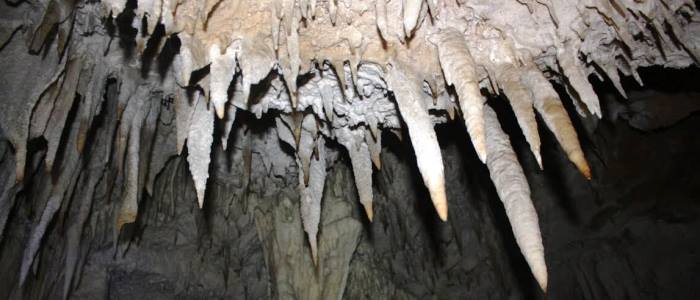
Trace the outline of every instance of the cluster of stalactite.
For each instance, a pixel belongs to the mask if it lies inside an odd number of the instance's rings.
[[[542,289],[547,290],[547,273],[538,221],[524,173],[495,113],[486,103],[486,94],[504,94],[538,164],[542,167],[536,112],[572,162],[587,179],[592,176],[571,121],[550,80],[559,82],[569,94],[582,118],[601,117],[600,102],[587,77],[592,74],[611,81],[624,96],[619,72],[641,81],[636,68],[652,65],[686,67],[700,58],[697,10],[693,1],[673,0],[537,0],[324,0],[273,0],[251,1],[219,0],[105,0],[101,2],[70,0],[42,0],[29,3],[1,3],[0,22],[0,126],[15,150],[16,171],[1,191],[0,233],[17,193],[28,180],[28,141],[42,139],[47,143],[42,165],[53,174],[47,204],[25,250],[20,277],[24,283],[48,225],[79,182],[86,199],[100,179],[123,191],[111,218],[116,235],[124,224],[135,222],[143,189],[152,194],[153,181],[169,156],[186,153],[200,208],[204,203],[213,141],[218,138],[226,149],[238,109],[260,116],[273,113],[279,139],[293,148],[298,167],[302,217],[314,260],[326,171],[326,141],[335,140],[348,151],[359,196],[368,218],[372,221],[372,168],[381,169],[381,131],[408,132],[420,173],[439,218],[447,220],[448,207],[442,157],[433,125],[462,119],[477,156],[486,165],[505,208],[518,245]],[[173,103],[176,133],[158,134],[158,121]],[[77,250],[67,251],[65,285],[70,286]],[[103,104],[110,81],[119,100],[113,108]],[[86,201],[83,222],[91,208]],[[85,155],[96,148],[105,153]],[[79,241],[67,244],[77,249]]]

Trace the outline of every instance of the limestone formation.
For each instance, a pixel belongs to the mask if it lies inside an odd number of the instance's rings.
[[[104,205],[116,205],[108,216],[93,216],[114,222],[116,241],[126,224],[138,223],[143,192],[152,195],[154,182],[172,155],[186,155],[199,208],[205,207],[212,164],[227,163],[212,160],[214,151],[243,151],[249,180],[252,156],[264,157],[270,178],[275,178],[271,161],[288,152],[270,153],[276,145],[269,141],[261,148],[250,148],[261,143],[235,144],[237,116],[246,111],[266,123],[297,161],[299,205],[285,202],[287,209],[299,208],[299,216],[290,217],[276,207],[268,216],[258,216],[256,226],[265,235],[266,263],[284,261],[286,256],[299,256],[305,247],[280,248],[279,240],[305,238],[292,224],[302,224],[310,245],[312,262],[324,271],[324,262],[346,270],[359,233],[358,224],[347,220],[348,209],[332,217],[349,225],[339,229],[348,236],[324,236],[324,226],[340,227],[323,221],[326,171],[337,157],[326,142],[342,144],[350,158],[356,190],[370,222],[375,219],[372,173],[381,171],[382,132],[407,132],[417,165],[439,219],[447,220],[450,203],[445,177],[445,164],[433,126],[454,121],[458,109],[467,128],[463,136],[472,144],[480,161],[487,165],[522,252],[541,288],[546,291],[548,282],[538,218],[530,199],[528,183],[494,112],[485,104],[488,97],[504,93],[536,161],[542,167],[540,134],[535,120],[537,111],[570,160],[588,180],[593,176],[571,121],[551,81],[562,86],[570,95],[583,119],[602,117],[601,103],[588,78],[603,73],[622,94],[626,95],[618,73],[640,80],[637,68],[651,66],[682,68],[696,64],[700,56],[700,28],[694,0],[546,0],[324,0],[201,1],[197,0],[36,0],[0,3],[0,128],[13,147],[14,179],[0,188],[0,215],[7,217],[15,194],[33,180],[35,157],[42,157],[46,171],[54,174],[40,198],[47,202],[24,251],[19,284],[23,285],[41,246],[45,231],[66,199],[81,199],[79,222],[71,226],[67,248],[64,298],[81,270],[76,270],[82,227],[92,206],[90,199],[99,179],[123,194]],[[327,277],[338,290],[315,289],[312,296],[341,297],[346,277],[336,275]],[[40,139],[47,143],[45,154],[28,153],[28,144]],[[102,151],[98,158],[85,157],[86,149]],[[106,103],[108,92],[117,94],[117,103]],[[280,293],[296,288],[280,283]],[[328,258],[335,249],[336,260]]]

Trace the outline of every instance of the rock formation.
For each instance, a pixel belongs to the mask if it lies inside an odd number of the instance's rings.
[[[465,212],[464,204],[456,204],[451,196],[454,153],[443,155],[435,125],[464,123],[460,136],[489,174],[503,205],[514,239],[543,293],[548,289],[547,249],[525,172],[519,161],[533,159],[539,169],[550,167],[542,159],[545,146],[560,147],[570,162],[588,181],[594,176],[574,125],[579,120],[596,123],[606,110],[588,78],[593,75],[612,84],[625,98],[624,78],[632,77],[642,84],[641,67],[686,68],[700,60],[700,23],[695,2],[680,0],[388,0],[247,0],[105,0],[101,1],[37,0],[0,2],[0,137],[8,142],[0,152],[3,171],[0,181],[0,234],[8,230],[8,218],[19,201],[30,201],[42,209],[29,219],[31,229],[21,247],[21,262],[10,295],[47,296],[53,291],[91,298],[90,288],[79,290],[81,274],[93,272],[85,262],[92,241],[110,241],[111,248],[91,253],[118,261],[143,238],[193,240],[179,231],[172,237],[149,231],[150,222],[166,223],[185,213],[184,203],[198,203],[186,209],[201,211],[190,222],[209,236],[230,236],[241,249],[209,247],[237,253],[221,255],[203,252],[195,271],[213,266],[200,261],[237,258],[237,273],[192,284],[200,287],[229,286],[230,281],[247,282],[238,296],[316,299],[343,298],[349,280],[363,280],[350,263],[368,247],[361,233],[364,224],[377,220],[377,203],[387,206],[372,186],[390,187],[385,169],[383,143],[390,132],[411,145],[414,151],[403,158],[414,160],[421,179],[415,182],[442,222]],[[530,152],[519,157],[498,120],[493,101],[506,101]],[[63,246],[61,270],[39,264],[44,249]],[[38,290],[26,292],[25,287],[36,272],[56,277]],[[538,116],[560,146],[543,144]],[[356,194],[366,217],[359,217],[343,196]],[[57,226],[65,233],[65,242],[57,244],[46,233]],[[142,257],[122,263],[167,259],[154,252],[144,252]],[[682,117],[670,109],[668,119],[679,120],[698,108],[689,101]],[[172,182],[181,173],[191,175],[192,185]],[[269,294],[258,285],[255,280],[272,282]],[[630,120],[632,125],[658,127],[657,123]],[[568,116],[569,100],[579,115]],[[351,168],[339,163],[348,155]],[[182,259],[186,251],[175,253],[173,259]],[[259,264],[275,270],[264,274]],[[459,241],[459,247],[470,248],[468,241]]]

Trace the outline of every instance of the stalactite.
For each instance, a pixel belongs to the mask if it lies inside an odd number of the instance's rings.
[[[364,208],[368,219],[372,221],[374,216],[373,207],[372,172],[372,160],[368,146],[364,141],[363,131],[358,130],[352,131],[346,128],[337,131],[336,135],[339,141],[348,152],[353,170],[355,185],[357,189],[360,201]]]
[[[586,106],[589,112],[599,118],[601,117],[601,110],[598,97],[593,89],[582,68],[580,61],[578,60],[576,51],[570,46],[562,46],[558,51],[557,56],[559,63],[564,75],[567,77],[568,81],[577,93],[581,100]]]
[[[530,190],[523,171],[511,146],[508,137],[502,130],[495,113],[490,107],[485,107],[485,113],[487,136],[487,145],[488,157],[487,164],[492,180],[503,203],[517,243],[535,278],[544,292],[547,290],[547,270],[544,257],[544,252],[537,214],[530,198]]]
[[[404,33],[407,37],[411,37],[415,29],[418,25],[418,22],[423,2],[423,0],[403,0],[403,25]]]
[[[464,117],[464,121],[477,154],[482,162],[486,163],[487,155],[485,148],[485,138],[483,114],[483,107],[486,100],[481,94],[479,86],[479,81],[476,74],[476,66],[467,46],[466,42],[461,34],[453,29],[449,29],[442,32],[434,38],[433,42],[437,44],[438,54],[446,82],[450,85],[454,85],[459,97],[459,104]]]
[[[591,172],[580,145],[577,134],[562,103],[561,102],[558,95],[551,85],[535,65],[532,62],[526,65],[526,71],[521,74],[521,80],[529,89],[533,96],[534,106],[544,121],[547,126],[552,132],[569,159],[586,178],[591,178]]]
[[[193,115],[193,120],[189,130],[187,141],[188,154],[187,159],[195,186],[199,207],[203,207],[207,179],[209,175],[210,152],[213,141],[214,119],[213,112],[204,99],[199,99],[196,105]]]
[[[211,60],[210,71],[210,84],[209,84],[211,92],[210,98],[218,118],[222,120],[225,116],[226,104],[228,100],[228,92],[229,84],[234,77],[236,65],[235,56],[236,53],[234,48],[228,47],[223,54],[221,49],[215,44],[209,49],[209,56]]]
[[[540,139],[535,118],[533,106],[533,100],[530,93],[520,81],[520,76],[521,70],[517,69],[513,66],[502,67],[497,69],[496,74],[499,85],[503,90],[510,103],[515,115],[517,121],[521,129],[540,168],[542,168],[542,160],[540,152]]]
[[[444,222],[447,218],[448,209],[444,183],[444,175],[442,157],[433,126],[423,102],[423,94],[419,82],[410,70],[403,65],[394,63],[386,76],[387,84],[394,93],[398,108],[407,126],[416,157],[416,161],[424,182],[430,193],[433,204],[439,216]]]
[[[299,186],[301,198],[301,216],[304,229],[308,236],[314,263],[318,265],[318,248],[317,243],[318,229],[321,217],[321,203],[326,177],[325,147],[322,137],[315,142],[315,146],[317,157],[310,162],[310,166],[308,170],[309,174],[300,172],[299,177]],[[308,181],[304,182],[307,177]]]

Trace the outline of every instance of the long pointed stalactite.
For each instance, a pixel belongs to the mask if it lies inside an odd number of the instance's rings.
[[[547,271],[537,215],[531,203],[527,181],[494,112],[485,104],[488,96],[503,94],[509,103],[536,162],[543,167],[536,114],[540,116],[570,160],[588,180],[593,176],[570,118],[550,80],[558,82],[570,95],[583,118],[601,118],[601,101],[593,89],[588,76],[608,77],[624,95],[618,72],[638,79],[637,68],[654,65],[679,68],[697,64],[700,35],[695,2],[678,0],[497,1],[409,0],[360,0],[165,1],[83,1],[43,0],[0,4],[0,128],[13,147],[15,172],[0,184],[0,235],[19,191],[26,188],[38,163],[53,177],[38,194],[46,203],[24,249],[19,285],[25,284],[47,228],[67,200],[81,201],[79,222],[71,225],[66,246],[64,298],[69,292],[77,272],[79,239],[90,210],[97,181],[106,181],[110,188],[123,191],[120,198],[111,200],[115,237],[126,224],[138,222],[144,190],[151,195],[155,178],[172,155],[186,155],[200,209],[205,205],[213,147],[231,148],[238,113],[246,110],[259,119],[271,116],[278,139],[291,147],[299,170],[300,214],[315,264],[322,264],[329,248],[319,243],[326,167],[335,156],[329,155],[327,141],[337,141],[349,153],[358,197],[370,222],[378,216],[373,207],[372,172],[381,168],[382,132],[407,132],[423,182],[441,221],[448,220],[448,203],[443,160],[434,125],[453,122],[458,111],[467,127],[463,138],[470,140],[480,161],[486,165],[504,205],[518,245],[542,289],[547,290]],[[163,140],[153,141],[165,118],[169,118],[175,131]],[[166,66],[142,73],[142,61],[162,61],[171,58]],[[46,153],[28,153],[28,144],[37,140],[46,141]],[[115,89],[118,96],[115,103],[104,102]],[[248,168],[252,155],[266,155],[247,149]],[[106,137],[94,139],[97,130]]]

